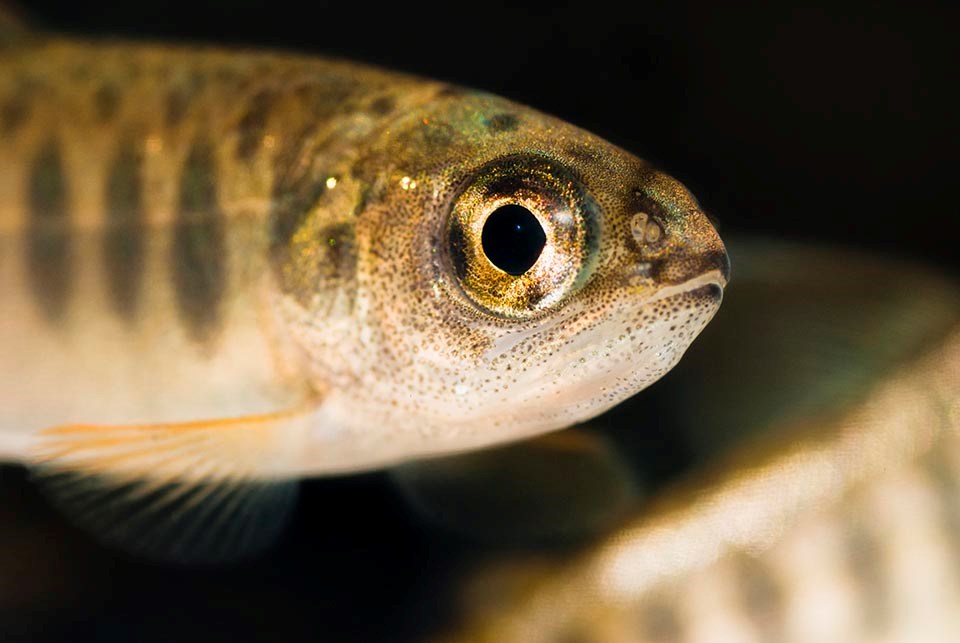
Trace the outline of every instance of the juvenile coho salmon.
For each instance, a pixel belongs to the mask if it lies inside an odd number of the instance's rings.
[[[423,457],[469,450],[556,430],[597,415],[654,382],[671,368],[718,308],[730,268],[724,245],[693,197],[678,182],[630,154],[569,124],[489,94],[349,63],[283,54],[75,41],[24,36],[0,40],[0,167],[0,455],[30,464],[62,508],[106,539],[153,555],[204,559],[241,555],[269,542],[289,507],[297,477],[367,470]]]

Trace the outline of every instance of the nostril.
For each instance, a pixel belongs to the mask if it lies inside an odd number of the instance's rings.
[[[650,244],[654,244],[663,237],[663,231],[660,225],[646,212],[641,211],[634,214],[631,218],[631,229],[632,235],[636,243],[641,247]]]

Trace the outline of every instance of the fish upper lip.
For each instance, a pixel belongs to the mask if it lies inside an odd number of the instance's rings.
[[[720,249],[717,253],[719,256],[718,262],[719,266],[719,271],[724,280],[721,288],[725,287],[730,278],[731,264],[728,254],[725,249]]]
[[[667,286],[661,289],[650,298],[647,302],[653,302],[668,298],[679,294],[683,294],[707,286],[715,286],[719,288],[722,293],[727,284],[727,272],[718,268],[706,272],[678,284]]]

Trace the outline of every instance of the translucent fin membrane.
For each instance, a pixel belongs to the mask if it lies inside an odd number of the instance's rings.
[[[222,562],[249,556],[265,549],[282,531],[296,499],[297,485],[290,466],[304,446],[312,402],[294,411],[227,419],[171,424],[131,425],[75,425],[52,428],[41,433],[33,467],[34,476],[53,502],[70,518],[105,543],[152,558],[188,562]]]
[[[249,481],[225,479],[183,482],[160,478],[138,478],[108,474],[95,475],[60,469],[54,465],[41,465],[33,469],[34,478],[56,507],[80,527],[105,544],[153,559],[186,563],[222,563],[254,556],[269,547],[282,533],[294,510],[298,487],[298,481]]]

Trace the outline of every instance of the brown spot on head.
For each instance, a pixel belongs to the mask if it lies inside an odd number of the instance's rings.
[[[379,116],[384,116],[390,113],[395,109],[396,103],[395,98],[389,95],[385,95],[378,98],[371,103],[370,110],[375,114]]]
[[[439,98],[455,98],[465,94],[469,91],[459,86],[451,85],[446,85],[437,92],[436,97]]]
[[[508,113],[499,113],[487,120],[486,125],[489,130],[494,133],[507,132],[516,130],[519,124],[519,119],[516,115]]]

